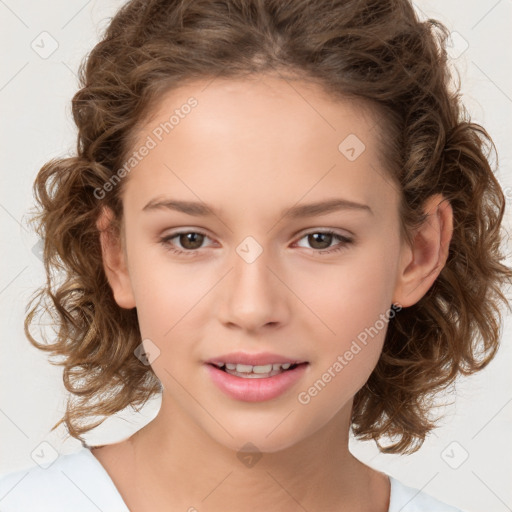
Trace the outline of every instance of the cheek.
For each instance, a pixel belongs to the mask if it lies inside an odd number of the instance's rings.
[[[307,304],[323,323],[324,339],[329,340],[329,334],[335,344],[338,339],[346,340],[356,336],[361,330],[374,324],[382,314],[390,309],[394,287],[395,275],[395,255],[394,251],[385,252],[376,248],[371,248],[359,251],[336,266],[331,264],[320,270],[314,281],[308,279],[302,293],[307,299]]]
[[[344,402],[343,397],[350,399],[364,384],[376,365],[381,353],[390,318],[395,314],[391,309],[396,263],[398,255],[398,245],[391,240],[386,241],[381,239],[367,245],[348,257],[338,266],[326,266],[321,276],[303,292],[308,299],[307,304],[319,319],[302,326],[308,330],[310,339],[315,339],[314,355],[317,364],[311,382],[318,382],[322,397],[316,402],[340,404]]]
[[[390,288],[391,280],[386,262],[374,256],[370,258],[362,258],[345,268],[340,268],[333,280],[321,290],[312,287],[308,305],[316,310],[322,322],[309,323],[309,335],[315,342],[312,351],[315,362],[311,376],[300,391],[297,401],[310,418],[314,418],[315,424],[329,421],[346,404],[350,401],[366,382],[377,363],[381,354],[390,315]]]
[[[171,261],[164,248],[156,247],[143,247],[142,243],[140,248],[133,246],[130,255],[130,269],[131,281],[136,301],[140,328],[143,336],[148,337],[154,337],[165,341],[182,323],[187,323],[190,314],[194,308],[208,292],[217,280],[216,276],[211,273],[202,278],[196,267],[187,263],[181,265]]]

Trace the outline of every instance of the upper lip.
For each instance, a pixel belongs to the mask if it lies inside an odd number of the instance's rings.
[[[208,360],[205,362],[210,364],[223,363],[242,364],[256,366],[261,365],[265,365],[273,363],[278,363],[282,364],[286,363],[297,364],[308,362],[298,359],[284,356],[268,352],[256,353],[234,352],[232,353],[226,354],[215,357]]]

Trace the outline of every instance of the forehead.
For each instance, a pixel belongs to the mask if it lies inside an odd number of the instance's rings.
[[[292,204],[305,195],[312,201],[336,189],[364,201],[374,201],[373,195],[386,196],[394,191],[371,188],[370,183],[386,182],[380,146],[378,116],[366,103],[352,99],[333,99],[318,86],[308,82],[261,75],[245,79],[218,79],[193,82],[165,93],[154,106],[150,116],[138,131],[134,151],[151,140],[151,149],[129,174],[126,197],[136,202],[139,209],[158,192],[176,191],[190,199],[211,197],[213,202],[230,200],[234,205],[233,191],[241,198],[241,205],[247,207],[248,198],[265,204],[265,197]]]
[[[250,138],[253,133],[262,136],[266,133],[265,142],[273,138],[275,143],[300,142],[315,139],[326,143],[335,142],[341,136],[353,133],[369,143],[380,117],[369,103],[360,98],[351,97],[335,98],[318,85],[295,78],[280,78],[273,75],[256,75],[242,79],[215,78],[208,80],[190,81],[161,95],[151,109],[151,117],[143,125],[139,132],[139,138],[158,129],[160,123],[168,123],[173,116],[170,129],[177,134],[186,131],[188,124],[199,135],[204,132],[222,136],[225,132],[234,135],[233,128],[238,127],[249,131],[237,130],[237,143]],[[192,109],[187,105],[193,100],[196,105]]]

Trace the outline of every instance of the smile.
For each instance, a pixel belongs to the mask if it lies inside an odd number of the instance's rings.
[[[281,373],[284,371],[295,368],[298,364],[286,363],[275,363],[263,365],[252,365],[229,363],[215,363],[216,366],[222,370],[232,375],[243,378],[265,378],[272,377]]]
[[[309,368],[309,363],[278,363],[254,366],[241,364],[216,362],[204,364],[214,385],[226,395],[233,399],[248,402],[260,402],[274,399],[282,395],[298,384]]]

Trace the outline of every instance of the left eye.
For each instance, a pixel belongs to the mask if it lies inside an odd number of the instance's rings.
[[[197,255],[197,250],[200,249],[205,238],[209,238],[205,233],[193,231],[185,231],[183,232],[178,232],[162,238],[161,241],[165,248],[176,254],[183,254],[189,256]],[[315,231],[303,235],[299,240],[307,238],[308,242],[312,245],[312,249],[317,253],[333,253],[341,250],[353,242],[350,238],[339,234],[333,231]],[[339,240],[338,246],[333,249],[328,249],[335,239]],[[176,248],[171,241],[177,238],[182,248]]]
[[[202,242],[206,236],[206,234],[198,232],[181,232],[162,238],[162,242],[167,245],[171,245],[170,241],[178,237],[180,243],[184,249],[188,251],[200,249]]]
[[[301,239],[306,238],[316,251],[314,252],[325,253],[331,253],[336,252],[343,249],[348,244],[352,243],[352,239],[348,237],[339,234],[333,231],[317,231],[305,234]],[[325,249],[331,247],[331,243],[334,239],[340,240],[339,241],[338,247],[334,246],[336,248],[327,250]],[[327,248],[322,246],[327,242]],[[318,247],[319,244],[322,247]]]

